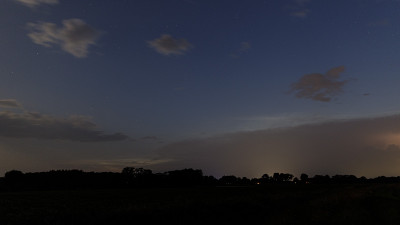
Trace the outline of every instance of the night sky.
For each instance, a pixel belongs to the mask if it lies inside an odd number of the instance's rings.
[[[142,167],[158,172],[186,168],[202,168],[205,174],[214,176],[231,175],[255,177],[276,172],[319,174],[351,174],[370,177],[400,175],[400,0],[257,0],[251,1],[223,0],[0,0],[0,174],[13,169],[29,172],[44,171],[55,169],[81,169],[87,171],[121,171],[125,166]]]

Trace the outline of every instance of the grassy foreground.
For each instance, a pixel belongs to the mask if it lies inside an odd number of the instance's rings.
[[[42,225],[87,224],[251,224],[393,224],[399,224],[400,218],[400,184],[370,184],[364,185],[275,185],[260,187],[228,187],[184,188],[121,189],[91,190],[0,192],[0,224],[19,225],[38,224]]]

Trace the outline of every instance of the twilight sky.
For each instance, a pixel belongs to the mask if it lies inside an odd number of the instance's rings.
[[[82,169],[88,171],[121,171],[125,166],[144,167],[157,172],[191,167],[202,169],[207,174],[218,176],[233,174],[239,176],[258,177],[265,173],[280,172],[318,174],[351,174],[368,176],[400,176],[400,0],[257,0],[251,1],[221,0],[0,0],[0,146],[0,174],[13,169],[29,172],[56,169]]]

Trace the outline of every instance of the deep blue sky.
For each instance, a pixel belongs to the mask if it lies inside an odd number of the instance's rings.
[[[126,166],[146,167],[157,170],[178,169],[182,167],[197,167],[216,175],[231,173],[250,176],[276,171],[320,173],[353,173],[363,175],[400,174],[400,167],[382,165],[384,160],[375,162],[376,154],[396,159],[400,141],[400,131],[387,127],[379,133],[365,134],[351,151],[348,145],[338,146],[334,152],[319,149],[334,143],[348,143],[340,137],[355,135],[353,122],[359,126],[376,120],[377,126],[387,120],[393,120],[392,124],[398,123],[400,71],[400,2],[393,0],[349,0],[327,1],[310,0],[220,1],[178,0],[115,1],[101,0],[2,0],[0,4],[0,111],[0,134],[2,141],[0,168],[3,172],[12,169],[34,171],[58,168],[79,168],[87,170],[119,170]],[[311,152],[303,150],[305,144],[313,143],[327,137],[321,145],[309,146]],[[350,150],[355,160],[363,158],[362,162],[348,160]],[[304,151],[296,163],[292,155]],[[343,128],[333,130],[332,120]],[[313,157],[314,151],[322,151],[320,157]],[[267,158],[277,164],[262,162]],[[284,145],[290,139],[294,146]],[[365,149],[376,149],[368,155]],[[386,155],[390,146],[394,153]],[[320,137],[325,132],[333,135]]]

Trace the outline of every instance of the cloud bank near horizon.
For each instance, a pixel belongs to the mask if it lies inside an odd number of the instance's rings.
[[[173,167],[182,168],[186,167],[203,168],[207,173],[219,176],[232,174],[236,175],[257,177],[265,173],[282,172],[320,174],[353,174],[361,176],[399,175],[400,171],[400,114],[391,116],[372,118],[333,121],[316,124],[301,125],[296,127],[273,129],[234,133],[211,138],[188,140],[167,145],[158,151],[161,156],[175,159],[163,165],[157,165],[161,168]]]
[[[19,138],[31,138],[49,140],[64,140],[84,142],[93,142],[118,141],[127,140],[129,137],[122,133],[106,134],[99,130],[98,129],[96,123],[91,122],[89,118],[82,116],[72,116],[65,118],[60,118],[56,117],[33,112],[27,112],[19,113],[6,111],[2,111],[0,114],[0,137]]]
[[[0,102],[0,107],[5,108],[22,108],[22,104],[20,104],[17,100],[13,99],[1,99]]]

